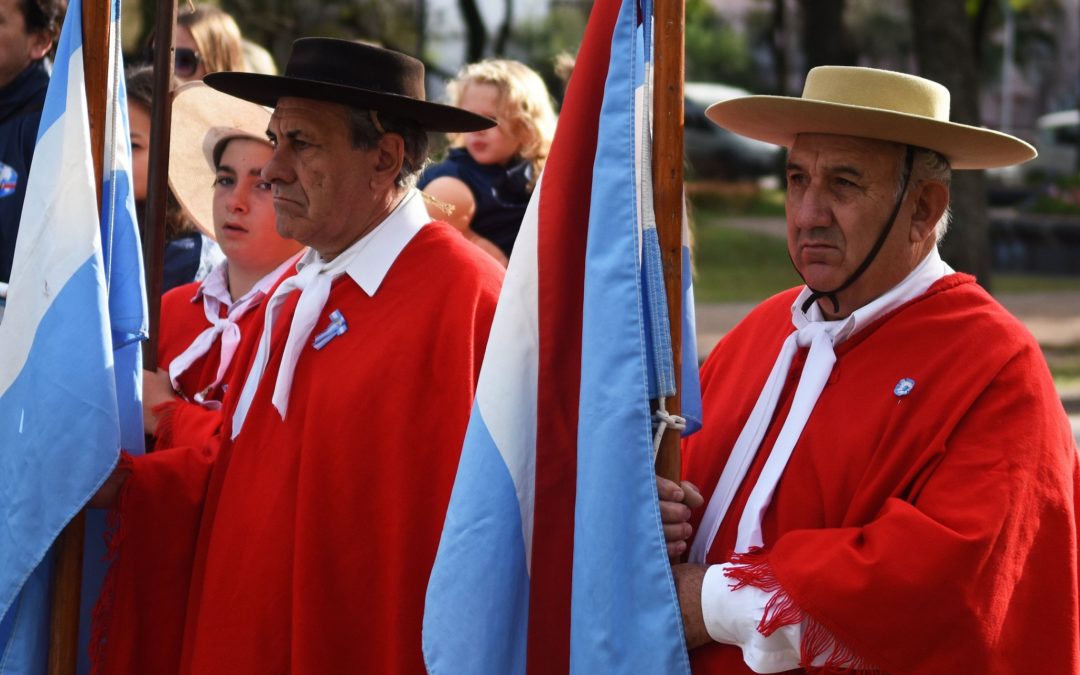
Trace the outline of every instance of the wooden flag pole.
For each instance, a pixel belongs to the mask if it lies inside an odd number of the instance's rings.
[[[666,286],[676,390],[676,394],[666,400],[666,410],[673,415],[679,415],[681,410],[682,281],[683,161],[684,88],[684,0],[656,0],[655,12],[654,131],[654,204]],[[680,432],[669,427],[661,440],[656,467],[658,475],[677,481],[681,476]]]
[[[72,675],[76,672],[85,517],[84,512],[80,512],[68,524],[57,539],[51,611],[49,655],[47,667],[49,675]],[[108,80],[110,17],[111,3],[89,1],[82,4],[84,70],[91,142],[99,215],[101,209]]]
[[[171,132],[171,112],[174,59],[174,28],[177,17],[177,0],[158,0],[155,15],[154,40],[154,90],[152,107],[147,199],[143,237],[143,249],[149,317],[149,339],[143,343],[143,368],[153,371],[157,368],[157,350],[160,316],[160,302],[163,284],[166,211],[167,207],[169,151]]]

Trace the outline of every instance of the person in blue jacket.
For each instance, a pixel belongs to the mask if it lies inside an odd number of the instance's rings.
[[[0,283],[9,282],[21,212],[40,119],[50,75],[49,55],[57,38],[67,0],[0,0]]]

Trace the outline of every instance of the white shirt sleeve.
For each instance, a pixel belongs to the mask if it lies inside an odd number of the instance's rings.
[[[732,567],[731,562],[709,566],[702,583],[701,604],[706,630],[714,641],[740,647],[747,666],[756,673],[775,673],[798,668],[800,664],[800,647],[803,631],[802,623],[781,627],[768,637],[763,636],[757,629],[765,610],[765,606],[773,594],[751,586],[745,586],[737,590],[731,589],[732,581],[725,576],[725,571]]]

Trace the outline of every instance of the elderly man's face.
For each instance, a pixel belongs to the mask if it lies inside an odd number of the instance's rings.
[[[385,202],[371,189],[377,151],[354,148],[346,108],[342,105],[299,98],[281,98],[269,123],[268,134],[275,148],[273,156],[263,169],[262,177],[272,185],[278,232],[283,236],[294,239],[312,247],[325,258],[333,258],[373,227],[384,216]]]
[[[791,258],[808,285],[814,289],[829,291],[841,286],[866,258],[885,225],[895,204],[904,149],[898,144],[861,138],[822,134],[800,134],[790,151],[787,167],[788,189],[786,203],[788,247]],[[877,258],[852,286],[838,296],[843,316],[874,299],[902,280],[918,262],[909,238],[910,208],[902,208],[895,224]],[[831,309],[831,303],[825,301],[821,307]]]

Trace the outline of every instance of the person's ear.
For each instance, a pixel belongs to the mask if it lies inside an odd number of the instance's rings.
[[[48,54],[53,45],[53,36],[48,30],[41,30],[30,33],[29,50],[29,56],[30,60],[35,61],[42,59]]]
[[[379,137],[376,147],[375,165],[371,181],[371,188],[385,189],[394,184],[402,168],[404,162],[405,146],[403,137],[396,133],[384,133]]]
[[[935,227],[946,211],[949,203],[949,188],[939,181],[927,180],[920,184],[911,218],[910,238],[913,243],[919,243],[934,235]]]

